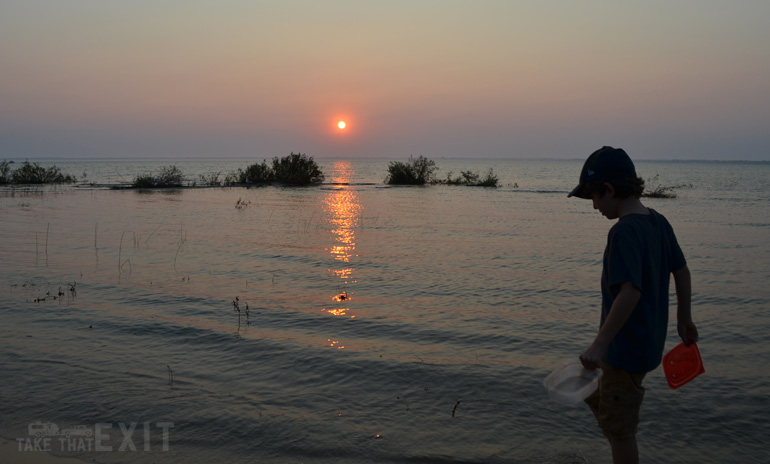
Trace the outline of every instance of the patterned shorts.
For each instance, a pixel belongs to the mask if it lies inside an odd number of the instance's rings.
[[[646,373],[633,373],[607,366],[604,370],[600,382],[599,389],[585,400],[593,412],[604,435],[610,439],[621,439],[635,436],[639,419],[639,412],[645,390],[642,386],[642,381]]]

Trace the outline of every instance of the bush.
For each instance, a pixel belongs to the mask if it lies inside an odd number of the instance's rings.
[[[312,157],[299,153],[295,154],[292,152],[289,156],[281,158],[274,158],[272,162],[274,180],[278,182],[293,185],[304,185],[321,183],[326,178]]]
[[[488,172],[486,177],[472,185],[476,186],[487,187],[497,187],[499,184],[499,178],[494,174],[493,169],[490,168],[489,172]]]
[[[59,168],[55,166],[49,168],[45,168],[36,163],[30,163],[26,161],[18,168],[11,172],[10,165],[12,162],[3,161],[0,165],[0,183],[23,184],[73,183],[77,181],[74,176],[63,174]]]
[[[11,173],[10,164],[13,163],[3,160],[0,164],[0,185],[7,184],[11,182]]]
[[[301,153],[293,153],[283,158],[274,157],[270,166],[265,159],[262,163],[256,163],[249,166],[244,170],[240,169],[226,179],[234,183],[247,184],[265,184],[275,182],[292,185],[308,185],[321,183],[326,178],[313,158]]]
[[[239,169],[236,177],[239,184],[240,183],[269,183],[275,180],[274,172],[264,159],[262,163],[256,163],[249,166],[244,170]]]
[[[407,162],[390,162],[388,169],[388,175],[385,180],[385,183],[393,185],[422,185],[435,181],[435,172],[438,168],[435,166],[435,162],[424,157],[420,156],[416,159],[411,156]]]
[[[184,176],[181,170],[177,166],[172,165],[163,168],[157,177],[150,174],[139,175],[134,179],[133,186],[137,188],[157,188],[180,187],[183,185],[184,180]]]

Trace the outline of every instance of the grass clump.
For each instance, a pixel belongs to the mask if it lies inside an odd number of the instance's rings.
[[[209,187],[213,187],[222,186],[223,181],[220,177],[222,172],[215,172],[217,173],[199,174],[198,180],[201,185]],[[227,178],[225,177],[225,183]]]
[[[497,187],[499,184],[499,178],[494,173],[491,168],[483,179],[478,173],[470,171],[461,171],[460,175],[456,177],[452,177],[453,172],[449,172],[446,180],[441,182],[442,183],[448,185],[480,186],[483,187]]]
[[[407,162],[391,162],[388,167],[388,174],[384,182],[391,185],[423,185],[427,183],[431,183],[435,181],[435,172],[437,168],[434,161],[421,156],[417,158],[411,156]]]
[[[238,183],[247,184],[266,184],[276,182],[291,185],[309,185],[323,183],[325,176],[313,158],[304,154],[293,152],[289,155],[281,158],[275,157],[270,165],[265,159],[262,163],[253,164],[244,169],[239,169],[234,177]]]
[[[156,176],[149,173],[142,175],[138,175],[134,180],[132,185],[136,188],[165,188],[182,187],[185,179],[181,170],[176,165],[171,165],[161,169],[160,173]]]
[[[693,188],[692,184],[682,184],[670,186],[664,186],[660,184],[659,179],[659,174],[650,179],[645,183],[651,187],[645,189],[641,197],[650,198],[676,198],[677,196],[676,190],[684,188]]]
[[[10,169],[13,161],[5,161],[0,162],[0,184],[39,184],[62,183],[73,183],[77,181],[74,176],[62,173],[58,167],[54,166],[47,168],[41,166],[37,163],[31,163],[25,160],[20,167],[14,170]]]

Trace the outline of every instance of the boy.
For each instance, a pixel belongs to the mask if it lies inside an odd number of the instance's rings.
[[[668,321],[669,276],[673,273],[677,298],[677,327],[679,335],[687,345],[697,341],[698,333],[691,317],[691,282],[689,270],[672,228],[665,218],[655,211],[642,205],[640,199],[645,182],[637,176],[634,165],[624,150],[606,146],[590,155],[582,169],[579,185],[567,195],[592,200],[593,206],[609,219],[618,221],[610,230],[604,254],[601,284],[602,306],[600,330],[593,343],[579,358],[586,369],[603,368],[599,390],[586,400],[611,446],[614,463],[638,463],[636,432],[644,389],[641,384],[646,373],[656,368],[661,363]]]

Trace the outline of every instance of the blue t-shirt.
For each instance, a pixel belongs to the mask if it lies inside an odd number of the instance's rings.
[[[667,330],[670,274],[687,265],[670,223],[660,214],[649,208],[650,214],[633,214],[622,217],[610,230],[603,260],[602,285],[602,312],[601,323],[603,324],[620,289],[620,285],[629,281],[641,292],[640,300],[627,321],[610,344],[606,362],[615,368],[633,372],[647,372],[656,368],[661,362]]]

